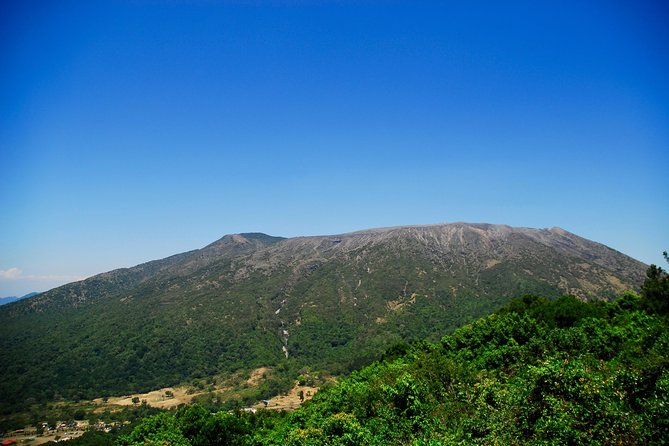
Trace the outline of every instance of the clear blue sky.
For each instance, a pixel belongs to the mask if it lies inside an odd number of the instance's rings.
[[[649,263],[663,264],[661,252],[669,247],[669,7],[662,1],[443,1],[437,2],[305,1],[54,1],[6,0],[0,8],[0,296],[44,290],[70,280],[204,246],[227,233],[258,231],[285,236],[339,233],[371,227],[460,221],[500,223],[532,227],[559,226]]]

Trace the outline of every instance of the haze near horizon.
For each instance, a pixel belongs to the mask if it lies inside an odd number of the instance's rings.
[[[84,277],[202,247],[226,234],[256,231],[278,236],[333,234],[375,227],[460,221],[494,223],[537,228],[557,226],[620,251],[641,261],[666,266],[660,252],[669,249],[667,191],[669,158],[668,11],[660,2],[564,2],[553,5],[519,2],[465,4],[453,2],[244,2],[118,1],[102,5],[78,1],[52,2],[25,1],[0,4],[0,210],[0,296],[23,295]]]

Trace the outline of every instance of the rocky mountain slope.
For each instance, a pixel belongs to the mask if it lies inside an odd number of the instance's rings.
[[[262,234],[228,235],[206,247],[131,268],[112,271],[0,308],[0,320],[6,331],[0,342],[7,364],[0,373],[0,395],[13,405],[28,398],[37,401],[60,397],[81,398],[159,388],[194,378],[266,365],[290,374],[304,367],[342,373],[369,362],[392,343],[419,338],[430,339],[497,308],[521,294],[536,293],[551,297],[570,293],[585,299],[603,299],[640,286],[647,266],[609,248],[558,228],[544,229],[515,228],[501,225],[456,223],[452,224],[373,229],[340,235],[283,239]]]

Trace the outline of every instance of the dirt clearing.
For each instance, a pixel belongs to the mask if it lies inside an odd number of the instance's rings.
[[[150,406],[158,408],[167,409],[173,408],[183,404],[187,404],[191,402],[193,398],[204,393],[188,393],[187,387],[169,387],[145,393],[119,397],[111,397],[105,402],[101,397],[92,401],[97,405],[104,406],[129,406],[144,401]],[[133,403],[134,398],[137,403]]]
[[[318,389],[317,387],[303,386],[297,385],[286,395],[280,395],[272,398],[267,405],[263,402],[254,405],[253,408],[256,409],[265,408],[275,410],[293,410],[298,408],[303,402],[312,398]]]

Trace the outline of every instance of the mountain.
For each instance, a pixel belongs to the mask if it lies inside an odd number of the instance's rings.
[[[20,297],[14,296],[4,297],[0,298],[0,306],[13,302],[20,300],[29,298],[37,295],[41,293],[33,292],[32,292],[27,294]]]
[[[440,225],[382,228],[329,236],[282,238],[257,233],[229,235],[201,249],[96,276],[0,308],[0,320],[7,336],[0,337],[5,364],[0,373],[1,406],[18,405],[26,400],[37,401],[65,398],[86,398],[158,388],[196,378],[268,365],[287,376],[305,368],[342,374],[370,362],[393,343],[422,338],[433,339],[507,303],[514,297],[529,293],[553,297],[569,293],[584,299],[603,299],[640,286],[647,266],[603,245],[582,238],[558,228],[544,229],[515,228],[502,225],[456,223]]]

